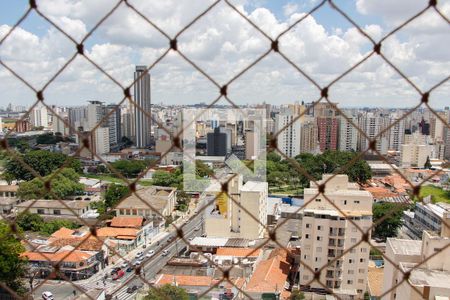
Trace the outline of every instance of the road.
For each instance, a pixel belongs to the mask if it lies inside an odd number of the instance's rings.
[[[114,299],[122,300],[123,299],[131,299],[135,296],[136,292],[130,294],[126,292],[127,288],[134,285],[141,286],[143,284],[140,278],[136,275],[134,270],[131,272],[126,272],[124,276],[118,280],[113,281],[110,274],[113,267],[119,267],[123,264],[124,260],[119,260],[115,265],[111,265],[100,271],[89,279],[81,281],[76,281],[72,283],[63,281],[50,281],[38,287],[34,292],[35,299],[40,299],[42,292],[49,291],[54,294],[55,299],[74,299],[73,291],[76,290],[77,295],[82,294],[82,290],[87,291],[94,288],[106,289],[107,294],[112,294]],[[183,240],[177,237],[176,231],[173,230],[160,237],[160,239],[154,241],[144,249],[140,248],[144,255],[144,260],[141,265],[142,271],[142,276],[148,280],[153,279],[156,275],[174,255],[188,245]],[[202,200],[197,207],[194,214],[186,221],[182,229],[186,240],[203,234],[203,213],[197,213],[200,207],[210,200],[209,197]],[[137,251],[133,250],[130,254],[127,254],[125,258],[133,264],[136,260],[135,255]],[[154,255],[148,258],[145,255],[151,250],[155,251]],[[169,250],[168,254],[163,257],[163,250]],[[80,288],[77,289],[74,284]],[[107,275],[106,281],[105,274]]]

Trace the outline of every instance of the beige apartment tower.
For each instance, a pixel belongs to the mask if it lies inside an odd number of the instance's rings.
[[[309,188],[304,189],[304,199],[306,204],[302,211],[303,216],[302,225],[302,247],[300,271],[300,284],[303,289],[312,292],[325,292],[324,286],[313,280],[315,274],[303,265],[307,265],[314,271],[319,271],[323,266],[319,280],[342,299],[362,299],[366,290],[367,280],[368,263],[370,248],[367,243],[357,243],[362,239],[362,234],[352,222],[360,227],[364,231],[368,231],[372,223],[372,207],[373,197],[369,192],[360,190],[358,184],[349,182],[347,175],[337,175],[326,183],[325,194],[341,211],[337,210],[322,194],[316,197],[319,189],[312,181]],[[329,179],[332,175],[324,175],[319,184]],[[351,248],[351,250],[341,257],[344,252]]]

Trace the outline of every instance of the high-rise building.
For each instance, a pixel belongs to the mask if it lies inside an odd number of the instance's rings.
[[[105,111],[103,103],[100,101],[89,101],[89,103],[87,107],[87,128],[83,129],[89,131],[94,129],[102,120],[104,116]],[[107,125],[104,121],[100,126],[101,127],[107,127]]]
[[[254,131],[247,131],[245,134],[245,159],[250,160],[252,160],[258,158],[261,151],[260,142],[260,137],[258,133]]]
[[[87,107],[85,106],[78,106],[76,107],[70,107],[68,110],[68,116],[70,127],[70,134],[74,134],[80,127],[82,127],[82,131],[87,129]]]
[[[151,140],[151,93],[150,74],[146,72],[148,67],[144,66],[137,66],[134,75],[135,84],[134,85],[134,100],[136,104],[134,108],[135,136],[135,143],[137,148],[146,148],[150,146]]]
[[[402,145],[404,141],[405,129],[405,119],[400,116],[394,115],[389,119],[391,124],[395,123],[389,130],[389,150],[391,150],[400,151],[401,147],[401,143]]]
[[[379,135],[388,125],[389,120],[386,116],[376,113],[368,112],[370,113],[365,113],[359,116],[358,125],[361,130],[366,134],[367,138],[360,133],[359,138],[359,151],[364,151],[368,149],[370,144],[370,141],[377,137],[376,142],[376,150],[382,154],[386,154],[389,146],[388,141],[388,136],[386,132]]]
[[[228,193],[215,192],[206,190],[206,193],[216,195],[216,206],[212,211],[207,213],[205,217],[205,230],[208,237],[218,237],[241,238],[253,240],[263,238],[265,234],[265,225],[267,222],[267,208],[268,186],[267,182],[248,181],[243,185],[243,175],[229,174],[227,176]],[[221,187],[218,187],[219,192]]]
[[[91,151],[97,155],[107,154],[110,150],[109,134],[109,130],[108,127],[99,127],[92,133],[93,139],[93,143],[94,149],[91,148]]]
[[[400,161],[402,167],[418,167],[423,168],[426,162],[428,157],[432,158],[433,149],[434,147],[428,143],[428,137],[419,133],[420,132],[416,132],[411,135],[405,135],[405,144],[401,144],[401,157]]]
[[[30,120],[31,124],[35,127],[48,127],[48,111],[46,106],[41,104],[37,104],[32,110],[30,114]]]
[[[208,156],[225,156],[231,152],[231,135],[230,130],[223,127],[216,127],[213,132],[207,133],[207,152]]]
[[[130,108],[125,108],[127,109],[122,110],[122,117],[121,115],[122,121],[122,127],[121,131],[123,136],[127,137],[131,141],[135,142],[135,129],[134,114],[128,109]]]
[[[112,110],[112,113],[108,116],[107,121],[107,126],[109,129],[109,142],[111,146],[118,145],[122,137],[121,128],[121,110],[119,105],[111,104],[106,106],[106,114],[110,113]]]
[[[340,116],[339,121],[340,122],[339,127],[339,150],[344,151],[357,151],[357,141],[359,132],[344,116]],[[356,125],[358,121],[356,117],[348,117]]]
[[[370,246],[364,242],[359,243],[362,238],[362,233],[351,222],[357,225],[365,232],[369,231],[372,224],[372,210],[373,196],[367,191],[359,190],[359,186],[355,183],[350,183],[346,175],[337,175],[328,181],[332,175],[326,174],[318,184],[326,182],[325,194],[332,204],[320,194],[318,196],[318,188],[314,182],[310,182],[310,188],[304,188],[304,200],[307,204],[301,209],[302,219],[302,231],[301,246],[302,244],[300,271],[300,285],[313,291],[324,292],[323,286],[314,280],[314,271],[322,270],[320,274],[320,280],[337,295],[347,300],[352,295],[354,299],[362,299],[367,285],[367,277]],[[313,271],[305,267],[305,265],[309,266]]]
[[[318,129],[317,124],[313,117],[307,116],[301,124],[300,143],[300,153],[316,153],[320,151],[319,147],[318,138]]]
[[[289,157],[294,157],[300,154],[301,123],[299,119],[295,120],[295,118],[298,116],[290,111],[280,112],[280,113],[276,115],[275,120],[275,133],[279,135],[277,135],[277,146],[280,152]]]
[[[331,104],[327,103],[319,102],[312,108],[314,116],[317,120],[318,132],[318,137],[319,141],[320,151],[331,150],[338,150],[338,140],[339,118],[338,120],[339,113]]]

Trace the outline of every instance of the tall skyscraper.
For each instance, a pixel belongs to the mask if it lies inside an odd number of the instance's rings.
[[[121,110],[119,105],[113,104],[111,104],[106,106],[106,111],[105,113],[107,114],[113,111],[109,116],[107,120],[107,126],[109,129],[109,142],[111,146],[116,145],[119,143],[121,138],[122,138],[121,127]]]
[[[208,156],[225,156],[231,152],[231,131],[223,127],[216,127],[213,132],[207,134],[207,152]]]
[[[315,153],[319,152],[318,133],[318,129],[317,124],[314,119],[314,118],[310,116],[306,116],[304,120],[301,124],[300,145],[300,153]]]
[[[134,74],[135,83],[134,86],[134,100],[136,104],[134,108],[135,134],[136,132],[135,142],[137,148],[145,148],[150,146],[151,138],[151,97],[150,74],[144,74],[147,69],[147,66],[136,66],[136,70]]]
[[[330,150],[337,150],[338,146],[338,132],[339,124],[338,113],[331,104],[327,103],[318,103],[313,107],[314,115],[317,120],[319,140],[320,149],[321,151]]]
[[[47,107],[41,104],[37,104],[32,110],[30,114],[30,120],[32,125],[36,127],[47,127],[48,125],[48,112]]]

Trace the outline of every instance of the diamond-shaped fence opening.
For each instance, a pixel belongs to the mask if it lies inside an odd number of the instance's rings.
[[[401,61],[393,54],[389,44],[400,32],[420,27],[421,23],[433,20],[441,30],[448,30],[449,20],[445,9],[432,0],[379,38],[369,33],[369,29],[359,26],[354,17],[333,1],[322,1],[278,31],[255,21],[235,1],[219,0],[199,7],[196,16],[183,16],[177,32],[165,32],[168,20],[161,20],[149,6],[124,0],[116,1],[92,21],[82,35],[60,20],[47,16],[48,6],[39,7],[40,1],[32,0],[23,16],[0,37],[0,49],[5,51],[0,63],[4,70],[36,96],[36,101],[18,122],[26,123],[35,108],[44,107],[53,115],[53,122],[62,123],[77,139],[76,157],[94,159],[101,163],[85,167],[97,170],[100,183],[105,173],[112,182],[103,193],[106,200],[95,208],[103,214],[94,221],[85,216],[83,196],[75,197],[79,202],[74,206],[63,199],[67,192],[57,185],[60,180],[79,181],[68,169],[76,168],[72,157],[53,163],[53,169],[43,169],[9,144],[10,132],[3,137],[1,145],[7,159],[15,165],[26,185],[39,187],[33,199],[23,204],[14,219],[5,218],[7,237],[19,240],[30,250],[23,256],[40,255],[39,264],[27,266],[24,275],[30,288],[18,290],[15,282],[0,283],[0,288],[13,298],[33,298],[46,283],[62,284],[59,298],[70,299],[82,295],[89,299],[97,299],[92,290],[104,290],[111,299],[125,299],[130,289],[134,298],[136,285],[160,295],[154,276],[162,267],[153,263],[151,259],[162,254],[164,266],[174,254],[188,251],[197,252],[203,264],[209,264],[219,273],[196,297],[201,298],[217,290],[234,290],[237,295],[222,294],[227,300],[235,296],[246,299],[257,299],[246,268],[238,265],[223,265],[201,246],[191,244],[192,234],[205,224],[197,219],[224,197],[249,221],[262,228],[260,241],[241,258],[252,261],[257,253],[267,248],[276,248],[269,257],[283,266],[295,261],[294,283],[298,281],[301,291],[333,294],[336,299],[348,299],[342,291],[351,286],[359,287],[353,296],[362,297],[366,282],[342,281],[343,272],[350,274],[367,272],[367,251],[385,262],[385,266],[397,276],[391,286],[385,286],[380,296],[399,296],[406,288],[421,297],[429,300],[430,288],[419,288],[427,267],[439,268],[450,244],[444,240],[437,248],[428,249],[428,241],[439,238],[433,233],[425,233],[423,250],[414,264],[397,262],[394,253],[385,253],[371,238],[372,233],[386,225],[384,221],[393,216],[402,215],[406,207],[428,203],[421,192],[441,170],[428,170],[412,177],[392,167],[392,161],[386,154],[385,135],[392,130],[402,130],[406,118],[425,108],[445,132],[450,131],[448,117],[434,109],[431,100],[436,92],[448,82],[448,75],[426,84],[417,80],[417,74],[410,75],[413,62]],[[263,224],[258,216],[261,212],[251,210],[230,190],[240,174],[225,177],[219,174],[209,174],[222,185],[219,193],[201,198],[196,205],[185,205],[186,213],[175,217],[157,203],[146,200],[151,192],[181,196],[183,192],[183,182],[171,183],[178,188],[153,187],[146,175],[161,162],[173,160],[171,153],[182,150],[185,132],[207,109],[222,103],[240,110],[238,96],[229,91],[246,89],[246,76],[274,56],[291,66],[293,70],[310,88],[313,105],[277,125],[267,139],[267,154],[278,153],[294,175],[290,183],[310,182],[311,187],[304,189],[305,203],[273,225]],[[191,123],[180,126],[175,130],[144,107],[133,90],[172,55],[196,71],[215,93]],[[343,18],[369,46],[366,55],[339,69],[337,76],[326,76],[326,85],[315,79],[314,68],[308,65],[295,50],[296,44],[289,36],[293,31],[301,31],[308,18],[326,9]],[[394,73],[412,92],[412,98],[417,100],[411,109],[373,129],[339,105],[340,88],[345,88],[345,79],[371,63],[374,57],[386,65],[386,71]],[[372,223],[372,211],[356,213],[345,208],[347,200],[338,201],[333,193],[341,173],[345,173],[369,154],[393,168],[392,187],[409,191],[411,200],[400,199]],[[56,111],[45,99],[61,80],[67,80],[76,65],[80,67],[80,60],[101,75],[105,89],[118,89],[117,99],[94,124],[76,124]],[[126,18],[129,26],[148,27],[149,39],[157,35],[166,50],[151,56],[152,60],[143,66],[130,85],[105,57],[94,55],[87,47],[97,32],[107,31],[112,21]],[[165,136],[166,143],[155,160],[149,150],[139,171],[125,164],[108,162],[100,153],[101,144],[96,143],[96,137],[110,135],[106,126],[109,122],[120,122],[120,106],[129,103],[128,119],[123,122],[133,123],[132,116],[137,115],[158,126],[158,134]],[[194,47],[209,35],[214,36],[214,29],[199,35],[190,34],[216,10],[220,10],[222,19],[237,18],[249,29],[247,47],[254,43],[266,44],[262,52],[242,59],[229,74],[219,70]],[[299,120],[330,110],[334,115],[325,116],[318,132],[314,131],[314,119],[311,124],[311,135],[319,135],[320,149],[339,147],[332,138],[321,137],[321,131],[336,131],[337,117],[355,140],[352,144],[340,146],[346,150],[360,149],[343,164],[330,158],[324,162],[323,172],[331,174],[323,178],[308,167],[308,157],[296,156],[286,150],[284,137]],[[30,18],[39,18],[57,34],[66,36],[67,44],[59,45],[65,57],[43,72],[39,82],[30,81],[20,68],[20,64],[7,61],[20,59],[20,55],[32,55],[25,43],[17,53],[8,44],[13,36],[21,33],[21,28]],[[25,235],[18,227],[18,222],[24,222],[32,209],[43,215],[39,204],[42,200],[57,203],[73,217],[72,229],[60,229],[51,235],[44,247],[37,238]],[[345,222],[345,227],[329,230],[330,240],[322,240],[320,235],[311,233],[310,223],[300,223],[303,243],[301,249],[292,248],[282,235],[295,216],[301,212],[305,218],[312,217],[325,207],[335,212],[331,219]],[[113,215],[133,216],[139,222],[138,208],[153,221],[152,232],[145,228],[142,234],[133,225],[116,234],[113,226],[106,226]],[[310,238],[324,244],[320,251],[328,250],[327,261],[311,260]],[[136,241],[144,245],[159,233],[166,237],[156,242],[154,248],[144,254],[133,250]],[[92,264],[94,273],[64,271],[85,264]],[[447,215],[437,218],[443,232],[450,232]],[[123,269],[114,273],[96,272],[107,265],[119,266]],[[283,291],[291,288],[277,285],[273,296],[287,298]],[[358,252],[365,253],[354,263],[347,257]],[[346,260],[357,265],[354,269],[343,269]],[[66,251],[55,253],[51,251],[51,247],[64,246]],[[122,244],[109,241],[110,236],[121,236]],[[177,285],[177,274],[166,283]],[[81,225],[88,229],[82,234],[77,230]],[[134,156],[132,151],[123,154],[130,159]],[[62,209],[54,209],[54,215],[60,214]],[[56,233],[66,237],[58,241]],[[126,279],[116,281],[127,272]],[[333,58],[327,57],[327,63],[333,63]],[[89,253],[96,250],[98,258]],[[137,258],[127,255],[130,250]],[[322,226],[314,224],[319,232]]]

